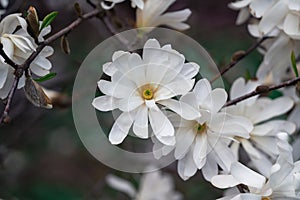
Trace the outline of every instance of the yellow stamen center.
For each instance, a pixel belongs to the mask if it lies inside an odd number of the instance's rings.
[[[208,128],[206,123],[202,124],[197,124],[196,126],[196,130],[197,134],[205,134],[207,130],[207,128]]]
[[[262,197],[262,200],[271,200],[271,198],[269,197]]]
[[[143,91],[143,98],[147,100],[151,100],[153,97],[153,91],[149,88],[145,89]]]

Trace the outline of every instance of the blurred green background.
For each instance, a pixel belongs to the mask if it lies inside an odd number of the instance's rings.
[[[92,157],[81,143],[73,123],[71,106],[57,107],[51,110],[45,110],[33,107],[25,98],[22,90],[19,90],[13,102],[11,113],[12,123],[0,127],[0,198],[8,200],[18,199],[23,200],[74,200],[81,199],[96,200],[114,199],[121,200],[130,198],[108,187],[103,179],[110,172],[137,183],[140,178],[140,174],[129,174],[118,172],[107,167]],[[192,28],[185,33],[200,43],[208,51],[220,68],[230,61],[232,54],[237,51],[247,49],[255,40],[249,36],[245,26],[235,26],[236,13],[228,8],[229,0],[212,0],[208,1],[186,0],[178,0],[169,10],[177,10],[187,7],[192,10],[192,15],[188,22]],[[53,43],[56,52],[50,59],[53,64],[53,71],[59,74],[53,79],[42,84],[48,88],[61,92],[67,103],[72,94],[72,88],[76,73],[81,63],[91,50],[99,43],[111,35],[97,18],[84,23],[70,33],[69,38],[71,49],[71,55],[65,55],[60,49],[59,41]],[[52,24],[52,34],[64,27],[77,17],[72,6],[75,1],[67,0],[30,0],[24,1],[18,0],[10,2],[8,13],[20,12],[25,13],[30,5],[35,6],[41,19],[52,10],[60,13]],[[182,181],[176,173],[176,164],[174,164],[162,170],[173,175],[177,190],[183,193],[186,200],[208,200],[221,197],[223,191],[215,189],[208,183],[204,181],[200,171],[188,181]],[[247,70],[254,77],[255,70],[261,59],[258,53],[254,52],[224,77],[228,85],[237,77],[245,75]],[[131,25],[134,18],[134,13],[131,9],[128,1],[121,5],[117,5],[115,11],[121,14],[127,23]],[[91,10],[84,0],[80,1],[83,11]]]

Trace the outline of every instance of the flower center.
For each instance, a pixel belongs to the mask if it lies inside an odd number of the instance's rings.
[[[206,133],[208,128],[206,123],[202,124],[196,124],[196,130],[197,134],[205,134]]]
[[[142,94],[144,99],[149,100],[151,100],[153,97],[153,93],[152,89],[148,88],[144,89]]]
[[[269,197],[262,197],[262,199],[260,200],[271,200],[271,198]]]

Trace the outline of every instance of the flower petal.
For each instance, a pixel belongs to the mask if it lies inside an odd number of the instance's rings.
[[[185,103],[181,101],[179,101],[172,99],[168,99],[170,100],[164,100],[158,101],[158,103],[165,106],[179,115],[183,118],[187,120],[193,120],[200,117],[201,116],[199,112],[191,106],[190,105]]]
[[[125,180],[111,174],[110,174],[106,176],[106,181],[109,186],[119,191],[126,193],[129,197],[134,198],[137,192],[136,190],[131,183]]]
[[[133,116],[134,113],[132,112],[123,112],[116,120],[109,134],[109,141],[114,145],[116,145],[122,143],[125,138],[128,134],[130,128],[132,124],[134,119]]]
[[[138,110],[136,115],[134,124],[133,125],[133,130],[134,134],[141,138],[145,139],[149,137],[148,134],[148,108],[145,106],[140,106]]]

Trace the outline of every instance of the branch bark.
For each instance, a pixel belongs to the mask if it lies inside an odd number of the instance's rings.
[[[296,84],[300,81],[300,77],[298,77],[291,80],[287,81],[286,81],[277,85],[269,86],[261,85],[263,86],[258,86],[255,91],[254,91],[242,96],[227,102],[224,106],[225,107],[229,106],[234,105],[245,100],[260,94],[266,93],[271,91],[279,89],[285,87],[291,86]]]
[[[0,55],[4,58],[6,63],[7,63],[15,69],[15,79],[12,87],[10,90],[9,95],[7,99],[7,102],[2,115],[0,118],[0,125],[8,116],[9,112],[12,101],[16,90],[20,79],[24,73],[25,72],[29,69],[30,65],[43,49],[43,48],[59,38],[64,35],[70,33],[70,32],[84,21],[91,18],[98,16],[102,11],[103,10],[95,9],[83,15],[79,18],[78,18],[66,27],[59,31],[42,42],[37,48],[27,59],[24,63],[20,65],[16,65],[5,53],[2,47],[0,51]]]
[[[237,58],[233,60],[221,70],[221,72],[211,79],[213,80],[209,81],[212,83],[222,76],[231,69],[243,59],[251,53],[263,43],[268,37],[263,37],[255,43],[240,56]]]

